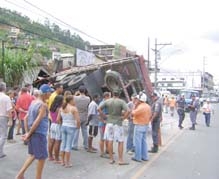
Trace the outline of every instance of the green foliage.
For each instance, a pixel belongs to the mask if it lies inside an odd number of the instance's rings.
[[[71,34],[70,30],[62,30],[58,25],[54,23],[50,26],[51,23],[48,18],[44,21],[45,25],[42,24],[37,22],[31,21],[27,16],[23,16],[19,13],[14,11],[13,12],[9,10],[2,8],[0,8],[0,15],[1,13],[0,20],[0,25],[3,24],[16,25],[14,26],[20,27],[20,28],[25,30],[26,35],[32,36],[33,38],[37,38],[41,40],[49,39],[53,39],[67,45],[71,46],[75,48],[85,49],[85,46],[89,44],[89,42],[83,40],[79,35],[75,34]]]
[[[23,72],[27,70],[31,70],[33,67],[37,66],[37,63],[32,60],[33,52],[30,48],[26,51],[18,49],[16,50],[5,50],[4,63],[5,81],[6,82],[8,86],[13,86],[21,84],[21,83],[23,79]],[[0,63],[2,64],[2,59],[1,57]],[[0,71],[2,75],[2,67],[0,70]]]

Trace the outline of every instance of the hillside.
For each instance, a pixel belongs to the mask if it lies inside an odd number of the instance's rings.
[[[51,58],[52,51],[71,52],[75,52],[75,48],[85,49],[85,45],[89,45],[89,42],[83,40],[79,35],[75,34],[71,34],[70,30],[62,29],[56,24],[50,22],[47,18],[44,24],[39,23],[31,20],[28,16],[22,16],[20,13],[6,9],[0,7],[0,39],[4,39],[9,45],[7,46],[18,46],[24,48],[28,48],[27,46],[31,46],[37,50],[43,57]],[[19,29],[19,33],[13,32],[12,28]]]

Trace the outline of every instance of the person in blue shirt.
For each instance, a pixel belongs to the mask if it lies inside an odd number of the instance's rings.
[[[33,102],[31,104],[28,111],[28,132],[22,136],[22,139],[26,142],[28,142],[28,151],[29,155],[16,177],[16,179],[24,179],[24,176],[25,172],[29,167],[36,158],[38,161],[36,169],[36,177],[34,178],[40,179],[42,178],[42,174],[46,158],[48,157],[47,148],[47,141],[48,121],[49,121],[48,116],[48,109],[46,101],[49,97],[52,91],[52,88],[47,84],[43,84],[40,88],[40,96]]]

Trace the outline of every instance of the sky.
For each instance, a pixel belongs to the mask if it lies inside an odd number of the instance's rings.
[[[46,16],[51,22],[60,23],[50,16],[50,14],[68,24],[108,44],[113,44],[118,43],[124,45],[129,49],[135,51],[140,55],[144,55],[147,60],[148,52],[148,37],[150,40],[150,56],[151,64],[155,63],[152,48],[153,50],[156,37],[158,44],[171,43],[171,45],[161,46],[157,46],[160,50],[161,58],[158,63],[160,68],[169,71],[175,70],[180,71],[205,71],[214,75],[214,79],[219,81],[219,71],[217,66],[219,55],[219,25],[218,16],[219,18],[218,4],[216,0],[126,0],[79,0],[67,0],[57,1],[35,0],[0,0],[0,6],[9,9],[18,11],[36,21],[44,22]],[[76,32],[84,39],[89,41],[93,44],[101,44],[100,42]],[[48,13],[48,15],[30,5],[34,5]],[[69,27],[63,26],[63,29],[70,29]]]

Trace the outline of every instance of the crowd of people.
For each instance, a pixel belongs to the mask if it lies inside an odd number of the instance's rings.
[[[16,124],[18,123],[16,136],[20,134],[20,128],[22,131],[22,137],[24,145],[28,145],[28,151],[29,155],[17,175],[16,179],[23,179],[25,172],[35,159],[37,160],[36,178],[41,179],[46,158],[47,159],[67,168],[72,167],[71,150],[80,150],[78,145],[80,130],[83,138],[83,146],[86,151],[92,153],[97,153],[98,149],[94,147],[93,142],[94,138],[99,134],[100,137],[99,144],[100,157],[109,159],[109,164],[115,164],[113,145],[114,147],[114,142],[118,142],[118,165],[128,165],[129,163],[123,159],[124,145],[126,141],[126,152],[133,155],[132,160],[137,162],[148,161],[149,159],[148,152],[157,153],[159,149],[160,139],[160,124],[162,120],[163,107],[167,102],[156,92],[151,93],[152,104],[148,104],[147,96],[144,92],[140,92],[131,96],[131,100],[127,103],[120,97],[120,91],[104,92],[102,97],[98,94],[88,97],[86,87],[81,85],[74,95],[71,91],[63,91],[63,86],[59,84],[54,85],[52,89],[48,84],[43,84],[39,89],[35,89],[31,95],[30,91],[31,89],[29,84],[18,90],[10,90],[6,93],[6,84],[0,81],[0,159],[6,156],[3,150],[5,142],[15,142],[13,138]],[[182,95],[179,99],[170,103],[171,116],[173,116],[175,107],[179,116],[179,129],[183,128],[182,124],[185,116],[184,109],[185,105],[185,101]],[[196,115],[195,117],[196,105],[194,100],[190,107],[191,108],[190,115],[192,123],[191,129],[194,130]],[[206,125],[210,126],[210,119],[211,107],[208,102],[203,108],[206,118]],[[149,125],[151,123],[153,147],[148,151],[147,138]],[[128,118],[128,135],[125,142],[125,133],[123,127],[123,121]]]

